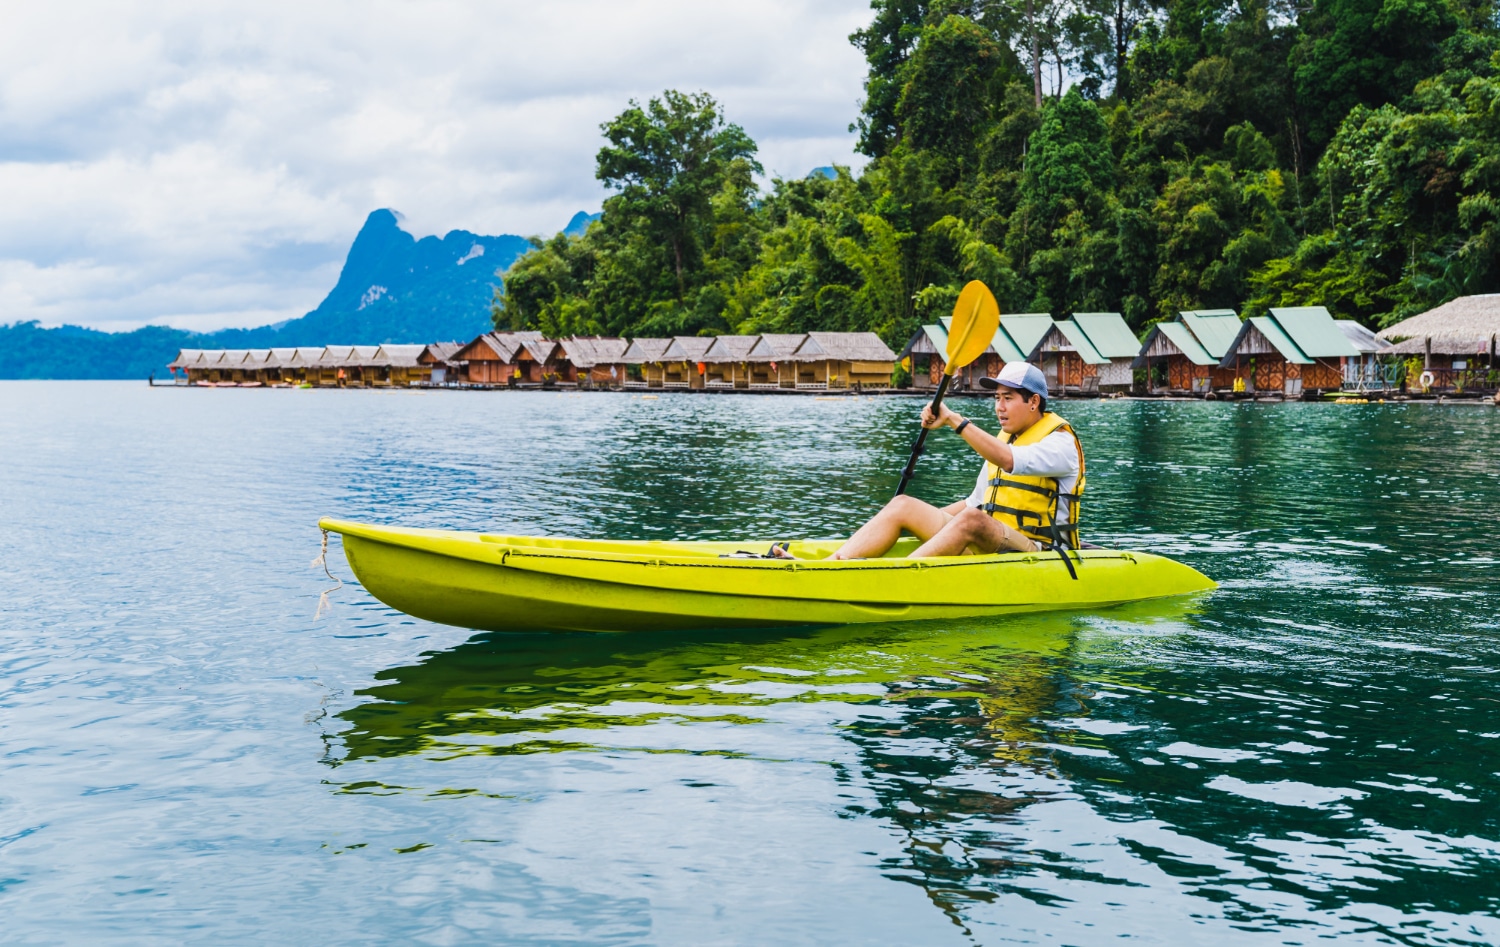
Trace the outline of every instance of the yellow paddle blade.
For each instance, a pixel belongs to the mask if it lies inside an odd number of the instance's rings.
[[[999,306],[992,293],[984,283],[975,279],[964,287],[955,305],[947,339],[945,374],[951,375],[980,356],[989,346],[999,325]]]

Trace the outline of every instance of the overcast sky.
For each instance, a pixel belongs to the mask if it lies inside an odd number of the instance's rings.
[[[757,141],[768,173],[794,177],[828,163],[858,163],[847,127],[856,114],[865,64],[846,36],[869,20],[868,0],[763,0],[735,3],[558,0],[519,2],[281,2],[82,1],[68,4],[8,3],[0,36],[0,324],[29,319],[117,330],[159,323],[198,330],[271,323],[312,310],[332,286],[349,245],[368,212],[381,206],[398,210],[416,236],[466,229],[482,234],[555,232],[578,210],[597,211],[605,193],[592,176],[600,125],[627,104],[669,88],[710,92]]]

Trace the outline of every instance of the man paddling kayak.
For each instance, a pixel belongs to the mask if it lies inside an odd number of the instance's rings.
[[[1082,447],[1069,423],[1047,411],[1048,388],[1041,370],[1027,362],[1007,363],[995,378],[981,378],[981,387],[996,391],[996,413],[1004,437],[992,436],[943,404],[935,417],[930,406],[923,408],[922,424],[929,429],[950,427],[985,460],[971,495],[941,509],[903,494],[894,498],[828,559],[833,560],[877,558],[889,551],[905,531],[924,541],[911,557],[925,557],[1078,548],[1077,514],[1085,477]],[[771,555],[790,558],[784,547],[778,543]]]

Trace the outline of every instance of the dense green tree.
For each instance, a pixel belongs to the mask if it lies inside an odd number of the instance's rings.
[[[756,183],[755,144],[721,117],[711,98],[670,92],[605,124],[598,176],[614,189],[600,220],[581,236],[542,240],[508,271],[496,321],[557,333],[662,334],[871,329],[899,347],[920,324],[944,314],[967,279],[984,279],[1007,311],[1120,310],[1136,328],[1185,308],[1226,307],[1252,312],[1277,304],[1322,304],[1375,326],[1463,293],[1500,290],[1500,45],[1494,0],[1315,0],[1303,8],[1272,0],[874,0],[870,25],[851,37],[870,67],[856,126],[869,162],[860,172]]]
[[[860,116],[849,128],[860,132],[858,148],[864,154],[874,158],[888,153],[900,142],[900,124],[896,113],[906,79],[905,67],[925,23],[929,4],[926,0],[872,0],[873,20],[869,26],[852,34],[849,40],[864,53],[869,68]]]
[[[937,25],[923,29],[922,40],[906,71],[896,115],[908,150],[924,151],[952,160],[955,172],[974,166],[980,143],[995,123],[995,104],[1002,100],[1004,87],[1019,76],[1019,63],[1013,53],[978,24],[964,17],[950,16]]]
[[[1292,53],[1295,89],[1300,111],[1306,116],[1306,135],[1318,147],[1330,140],[1344,118],[1357,105],[1375,106],[1397,101],[1411,92],[1416,83],[1434,72],[1443,42],[1456,30],[1457,22],[1446,0],[1315,0],[1310,11],[1299,19],[1301,35]]]
[[[685,298],[691,281],[688,274],[699,267],[707,233],[712,227],[712,201],[726,186],[747,196],[753,187],[749,173],[763,170],[753,159],[757,147],[738,125],[725,125],[715,101],[706,94],[688,95],[668,90],[661,99],[652,99],[644,108],[633,102],[628,110],[602,126],[608,144],[598,153],[596,177],[619,192],[605,203],[609,212],[606,227],[625,226],[646,239],[658,242],[671,253],[678,302]]]
[[[1500,59],[1486,74],[1469,79],[1460,90],[1440,77],[1419,83],[1406,110],[1389,104],[1373,109],[1357,105],[1341,124],[1318,167],[1328,228],[1306,237],[1291,256],[1273,261],[1256,279],[1255,307],[1288,303],[1294,299],[1323,303],[1375,324],[1392,322],[1460,294],[1500,291],[1496,234],[1500,169]]]
[[[754,143],[739,126],[725,122],[711,96],[670,91],[642,106],[636,102],[602,127],[607,144],[598,152],[596,177],[617,192],[605,201],[602,216],[582,238],[541,241],[506,274],[506,292],[496,299],[495,324],[557,332],[623,332],[650,325],[661,331],[688,332],[724,325],[724,279],[732,279],[755,255],[755,235],[749,212],[756,190],[753,175],[761,171]]]

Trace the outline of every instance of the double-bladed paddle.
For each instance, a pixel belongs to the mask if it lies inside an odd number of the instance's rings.
[[[957,370],[971,363],[991,345],[999,324],[999,308],[994,296],[984,283],[974,279],[963,288],[955,305],[947,337],[944,372],[931,405],[932,414],[936,415],[953,376]],[[915,443],[896,492],[897,496],[904,494],[913,475],[917,461],[923,451],[929,429],[923,427]]]

